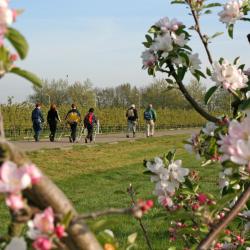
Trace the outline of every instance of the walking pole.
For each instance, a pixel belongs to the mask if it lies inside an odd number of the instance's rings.
[[[78,142],[80,142],[83,134],[84,134],[85,129],[84,124],[84,122],[81,127],[77,141]]]
[[[61,133],[60,134],[57,140],[60,141],[62,137],[64,134],[65,130],[67,126],[68,125],[64,122]]]

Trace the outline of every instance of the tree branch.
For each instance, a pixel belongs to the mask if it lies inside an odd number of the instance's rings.
[[[143,232],[143,234],[147,244],[149,250],[153,250],[150,240],[148,236],[148,235],[147,231],[142,222],[141,218],[138,218],[139,224]],[[135,205],[136,204],[135,199],[135,192],[131,183],[129,187],[127,190],[128,193],[130,197],[132,202]]]
[[[190,8],[192,16],[193,16],[195,23],[195,29],[199,36],[203,44],[208,57],[208,59],[211,65],[213,64],[213,62],[211,54],[208,47],[208,43],[207,40],[202,34],[199,21],[199,17],[193,8],[191,3],[192,2],[188,1],[188,4]]]
[[[219,119],[213,116],[207,112],[201,107],[200,106],[193,98],[189,93],[182,82],[183,81],[179,81],[177,75],[173,66],[171,63],[168,63],[168,66],[170,70],[172,75],[176,81],[176,82],[178,85],[180,90],[183,94],[186,99],[197,112],[203,117],[207,120],[212,122],[216,123],[220,120]]]
[[[84,219],[96,219],[98,217],[108,215],[114,215],[129,214],[137,216],[136,215],[136,211],[137,213],[140,209],[141,208],[134,206],[136,207],[128,208],[110,208],[105,210],[88,213],[79,215],[76,217],[75,217],[74,221],[76,221]]]
[[[198,250],[205,250],[209,249],[209,248],[212,243],[218,236],[225,227],[237,216],[244,206],[249,199],[250,197],[250,185],[241,195],[233,207],[220,222],[211,229],[209,233],[205,239],[201,241],[197,249]]]

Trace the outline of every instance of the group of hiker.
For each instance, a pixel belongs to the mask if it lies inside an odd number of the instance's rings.
[[[72,104],[70,109],[67,113],[64,119],[70,127],[71,133],[69,137],[69,141],[73,144],[76,140],[77,136],[77,128],[78,124],[82,121],[81,115],[77,108],[75,104]],[[50,132],[49,138],[52,143],[55,139],[56,132],[57,130],[57,126],[58,122],[62,122],[58,112],[55,104],[52,104],[47,114],[47,122],[49,126]],[[31,118],[33,123],[34,137],[35,141],[39,141],[40,134],[42,130],[42,125],[45,121],[43,115],[41,111],[41,104],[37,103],[35,108],[32,112]],[[90,108],[86,115],[85,115],[83,120],[84,124],[84,128],[87,129],[87,134],[85,138],[85,143],[88,143],[88,139],[91,143],[93,140],[94,125],[97,124],[97,120],[94,114],[94,108]]]
[[[70,127],[71,133],[69,137],[69,142],[73,143],[77,140],[77,126],[81,123],[82,119],[81,115],[75,104],[72,104],[70,109],[67,113],[64,119]],[[51,104],[50,108],[47,114],[47,122],[49,126],[50,132],[49,138],[51,142],[54,142],[57,129],[57,125],[61,120],[57,108],[55,104]],[[93,141],[94,129],[95,125],[97,125],[98,121],[94,113],[94,108],[90,108],[86,114],[83,119],[83,127],[87,130],[87,134],[85,138],[85,143],[91,142]],[[40,134],[42,130],[42,125],[45,120],[43,114],[41,110],[41,104],[37,103],[32,113],[31,119],[33,124],[34,136],[35,141],[39,141]],[[139,119],[137,110],[133,103],[126,112],[126,116],[128,125],[126,137],[129,138],[129,134],[131,130],[134,138],[135,137],[137,124]],[[154,135],[154,129],[156,118],[156,112],[150,103],[144,112],[144,118],[146,125],[146,136],[148,137]]]
[[[135,108],[135,104],[132,104],[128,110],[126,111],[127,123],[127,133],[126,137],[129,138],[129,134],[131,130],[132,132],[133,137],[135,137],[136,133],[136,129],[138,122],[138,118],[139,120],[137,109]],[[149,104],[145,111],[144,112],[144,118],[146,126],[146,137],[153,136],[154,134],[154,130],[156,119],[156,112],[153,108],[152,104]]]

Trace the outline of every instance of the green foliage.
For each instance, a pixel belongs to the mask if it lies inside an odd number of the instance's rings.
[[[218,88],[218,86],[214,86],[212,87],[206,92],[204,102],[205,100],[205,104],[208,104],[211,100],[212,95],[213,95]]]
[[[234,24],[230,24],[228,27],[228,33],[229,37],[233,39],[233,36]]]
[[[28,50],[28,44],[24,36],[17,30],[13,28],[9,27],[7,33],[6,32],[5,36],[13,46],[16,50],[18,53],[20,58],[23,59],[27,56]]]
[[[34,84],[35,86],[40,87],[42,86],[42,82],[41,82],[40,78],[39,78],[34,74],[28,71],[21,69],[17,67],[14,67],[8,72],[13,73],[22,77],[28,80]]]

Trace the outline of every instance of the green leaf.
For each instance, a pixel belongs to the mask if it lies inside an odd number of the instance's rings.
[[[245,21],[250,21],[250,18],[244,18],[246,17],[239,19]]]
[[[219,3],[218,3],[213,3],[203,6],[203,9],[207,8],[218,7],[223,5]]]
[[[206,14],[211,14],[213,12],[211,10],[207,10],[203,13]]]
[[[205,74],[201,71],[199,70],[195,70],[195,74],[196,73],[200,76],[206,79],[206,78]]]
[[[176,150],[172,150],[174,151],[169,151],[165,157],[168,161],[169,163],[173,161],[174,161],[174,157],[175,157]]]
[[[152,37],[150,35],[146,34],[145,37],[148,43],[152,43],[153,41]]]
[[[174,84],[174,81],[173,80],[168,78],[169,79],[164,79],[170,84]]]
[[[34,74],[28,71],[21,69],[17,67],[14,67],[8,72],[16,74],[30,81],[31,82],[36,86],[41,87],[42,85],[42,83],[40,79]]]
[[[236,65],[240,57],[236,57],[233,62],[234,65]]]
[[[175,0],[170,2],[172,3],[170,4],[185,4],[185,1],[181,0]]]
[[[206,92],[204,100],[206,105],[207,104],[210,102],[212,96],[218,88],[218,86],[214,86],[212,87]]]
[[[250,99],[249,99],[242,101],[238,108],[240,109],[238,110],[244,110],[250,108]]]
[[[183,52],[180,52],[178,55],[182,58],[183,58],[186,63],[187,67],[188,66],[190,61],[189,62],[189,58],[187,54]]]
[[[210,69],[208,68],[206,68],[206,74],[209,76],[213,75],[212,74]]]
[[[69,212],[65,214],[63,218],[61,223],[67,228],[69,225],[73,217],[73,215],[72,211],[69,211]]]
[[[212,39],[221,35],[225,33],[223,32],[217,32],[211,36],[211,40]]]
[[[8,28],[8,30],[5,36],[13,46],[16,50],[17,51],[20,58],[23,59],[27,56],[28,50],[28,44],[26,40],[22,34],[20,32],[13,28]]]
[[[142,44],[147,48],[148,48],[152,45],[148,42],[143,42]]]
[[[230,24],[228,27],[228,33],[229,37],[233,39],[233,34],[234,24]]]
[[[179,69],[178,67],[177,74],[177,79],[178,81],[182,81],[185,75],[186,71],[186,67],[180,67]]]

